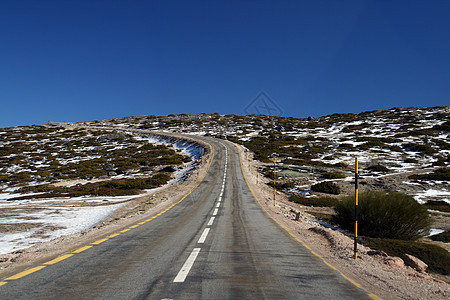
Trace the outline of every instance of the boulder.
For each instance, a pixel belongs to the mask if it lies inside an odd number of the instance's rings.
[[[406,265],[411,267],[419,272],[425,272],[425,271],[428,267],[428,265],[419,259],[413,256],[408,254],[404,254],[402,257],[403,260]]]
[[[405,266],[404,261],[399,257],[388,257],[385,259],[385,263],[390,266],[395,267],[404,268]]]

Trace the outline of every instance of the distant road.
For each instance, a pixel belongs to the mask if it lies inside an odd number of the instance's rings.
[[[353,285],[304,248],[264,212],[249,189],[243,176],[237,149],[229,143],[212,139],[206,139],[215,147],[215,155],[208,173],[199,187],[181,202],[157,217],[133,228],[87,246],[46,264],[44,268],[38,268],[9,279],[0,289],[0,299],[300,299],[370,299],[367,293]]]

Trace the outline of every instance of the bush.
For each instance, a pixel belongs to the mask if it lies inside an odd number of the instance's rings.
[[[446,181],[450,181],[450,168],[440,168],[429,174],[417,175],[412,175],[408,177],[412,179],[427,180]]]
[[[446,230],[448,231],[446,231],[442,233],[431,236],[430,239],[434,241],[440,241],[446,243],[450,243],[450,231]]]
[[[403,161],[406,163],[418,163],[419,161],[417,159],[411,158],[407,158]]]
[[[422,154],[426,154],[431,155],[437,152],[436,151],[434,148],[427,144],[419,144],[409,143],[405,145],[404,144],[404,148],[409,151],[417,152],[421,152]]]
[[[296,195],[292,195],[289,199],[289,201],[299,204],[307,206],[320,207],[331,207],[335,206],[338,202],[339,200],[335,198],[329,197],[316,197],[308,198]]]
[[[450,204],[444,201],[434,200],[429,200],[423,205],[428,208],[426,209],[437,210],[443,212],[445,212],[450,213]]]
[[[366,170],[368,170],[374,172],[381,172],[386,173],[390,171],[387,167],[377,164],[379,165],[372,165],[366,168]]]
[[[362,243],[374,249],[385,251],[388,255],[400,257],[404,254],[409,254],[414,256],[425,262],[428,266],[428,270],[432,272],[444,275],[449,275],[450,271],[450,254],[444,249],[438,246],[416,242],[389,239],[369,238],[365,237],[362,239]]]
[[[343,178],[347,177],[342,173],[338,172],[327,172],[322,174],[321,173],[321,178],[326,179],[336,179]]]
[[[325,193],[332,194],[336,194],[336,195],[340,194],[340,189],[335,183],[331,182],[322,182],[312,186],[311,189],[312,191]]]
[[[369,191],[361,194],[359,198],[358,215],[358,221],[360,235],[378,238],[386,238],[408,240],[412,240],[424,236],[428,233],[431,221],[426,208],[415,201],[413,197],[408,195],[396,192]],[[353,230],[354,224],[354,217],[355,203],[354,196],[349,196],[342,199],[335,208],[336,212],[335,221],[342,229]]]
[[[433,129],[445,131],[449,132],[450,130],[450,121],[447,121],[441,125],[435,125],[433,128]]]

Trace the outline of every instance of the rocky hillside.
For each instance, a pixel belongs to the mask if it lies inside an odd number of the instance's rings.
[[[322,181],[333,181],[339,186],[342,193],[350,192],[355,158],[359,159],[362,188],[393,190],[404,192],[414,195],[419,202],[424,203],[430,200],[436,200],[441,202],[430,202],[444,209],[450,204],[449,171],[448,166],[450,162],[450,106],[426,108],[394,108],[389,110],[364,112],[359,114],[335,114],[318,118],[301,119],[253,115],[247,116],[214,114],[154,116],[142,116],[91,122],[98,126],[113,126],[119,128],[141,128],[210,136],[227,139],[245,145],[254,155],[254,159],[261,161],[261,172],[271,178],[274,158],[276,162],[280,188],[289,193],[296,193],[308,196],[316,196],[311,191],[311,186]]]

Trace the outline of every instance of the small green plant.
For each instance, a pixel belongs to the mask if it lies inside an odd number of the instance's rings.
[[[427,208],[416,202],[412,196],[396,192],[372,191],[368,191],[361,194],[359,198],[358,212],[359,228],[360,235],[379,238],[386,238],[408,240],[413,240],[426,235],[430,229],[431,220],[428,214]],[[334,221],[342,228],[353,231],[354,221],[355,201],[354,196],[346,196],[335,206],[336,214]]]
[[[340,194],[340,189],[335,183],[328,181],[324,182],[323,182],[313,185],[311,188],[312,191],[325,193],[329,194],[333,194],[337,195]]]

